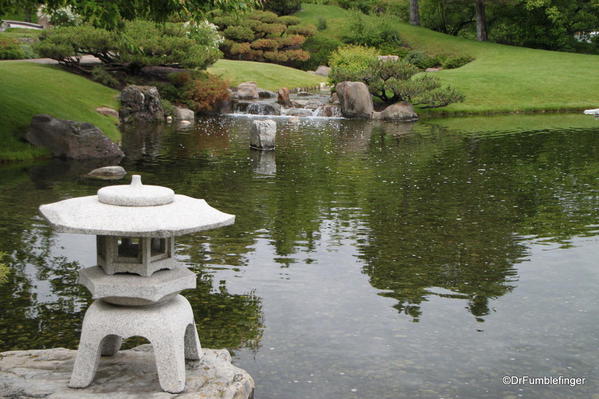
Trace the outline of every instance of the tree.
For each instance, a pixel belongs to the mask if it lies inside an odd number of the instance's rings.
[[[487,24],[485,12],[485,5],[484,0],[475,0],[476,24],[477,40],[482,41],[488,41],[487,28]]]
[[[418,26],[420,25],[420,13],[418,0],[410,0],[410,24]]]
[[[144,19],[163,22],[169,18],[175,16],[187,19],[201,18],[209,11],[220,9],[228,11],[245,11],[260,6],[263,0],[146,0],[142,1],[118,0],[0,0],[0,15],[7,13],[21,10],[25,7],[44,5],[49,11],[68,6],[76,13],[82,16],[84,20],[97,27],[112,28],[119,27],[123,20]]]

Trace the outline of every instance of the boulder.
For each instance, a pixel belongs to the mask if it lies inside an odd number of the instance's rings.
[[[425,72],[437,72],[443,70],[443,68],[441,67],[433,67],[429,68],[427,68],[426,67]]]
[[[180,107],[176,106],[175,108],[174,106],[174,114],[175,120],[180,121],[188,121],[193,122],[195,119],[195,115],[194,111],[184,107]]]
[[[97,168],[88,173],[86,176],[90,178],[101,180],[117,180],[121,179],[125,176],[127,172],[123,167],[119,166],[104,166],[106,167]]]
[[[281,107],[278,103],[258,102],[254,102],[256,103],[251,103],[247,105],[246,111],[248,114],[261,115],[281,115]]]
[[[228,351],[224,349],[216,350],[204,348],[201,360],[195,361],[186,361],[186,391],[181,394],[173,394],[162,391],[159,384],[151,345],[144,345],[128,350],[122,350],[113,356],[101,358],[95,383],[84,389],[67,388],[77,351],[61,348],[21,351],[0,352],[0,397],[15,398],[80,399],[130,399],[153,398],[159,399],[190,398],[217,398],[248,399],[252,397],[255,384],[251,376],[244,370],[233,365]]]
[[[417,114],[414,110],[412,105],[408,103],[404,102],[398,102],[400,103],[393,104],[389,106],[379,113],[374,113],[373,119],[389,120],[396,121],[411,122],[415,121],[419,118]]]
[[[96,112],[100,113],[100,114],[108,116],[112,116],[118,119],[119,118],[119,114],[117,110],[107,107],[98,107],[97,109],[96,107]]]
[[[258,94],[259,98],[275,98],[277,97],[277,93],[275,93],[275,92],[263,89],[258,89]]]
[[[313,72],[317,75],[328,77],[331,71],[331,69],[330,67],[321,65]]]
[[[275,121],[271,120],[257,120],[253,122],[250,133],[250,147],[254,149],[263,150],[275,150],[276,129],[277,129]]]
[[[285,107],[291,107],[292,105],[291,101],[289,97],[289,89],[285,88],[280,88],[277,93],[277,103]]]
[[[155,86],[145,86],[129,85],[122,90],[120,97],[121,107],[119,113],[121,121],[125,123],[134,122],[143,122],[164,121],[165,117],[164,111],[161,104],[159,92]]]
[[[89,123],[80,122],[65,120],[61,120],[48,115],[41,114],[34,116],[25,136],[26,140],[32,144],[39,147],[44,147],[50,150],[55,157],[80,160],[89,159],[112,158],[122,158],[124,155],[119,146],[106,137],[100,129]]]
[[[345,81],[337,84],[336,87],[336,92],[339,99],[341,111],[344,117],[353,118],[371,118],[374,110],[372,98],[367,86],[362,82],[353,82]]]
[[[255,82],[244,82],[237,85],[236,97],[241,100],[253,100],[259,98],[258,90],[257,86]]]

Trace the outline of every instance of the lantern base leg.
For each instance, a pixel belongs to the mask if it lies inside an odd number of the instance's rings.
[[[98,300],[94,301],[85,314],[79,347],[69,385],[72,388],[84,388],[92,383],[100,360],[100,355],[114,355],[120,347],[121,340],[134,336],[146,337],[153,346],[160,385],[163,390],[172,393],[181,393],[185,387],[185,359],[197,360],[201,358],[202,352],[190,304],[183,296],[177,295],[172,300],[154,305],[139,307],[115,306]]]

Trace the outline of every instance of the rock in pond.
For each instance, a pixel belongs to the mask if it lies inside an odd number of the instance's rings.
[[[86,175],[86,177],[95,179],[104,180],[117,180],[121,179],[125,176],[127,172],[123,167],[119,166],[107,166],[99,168],[93,170]]]
[[[190,399],[194,398],[227,399],[248,399],[252,397],[255,384],[251,376],[245,371],[232,365],[230,353],[226,350],[203,349],[204,355],[200,361],[186,361],[186,390],[179,394],[172,394],[162,391],[159,384],[151,345],[143,345],[132,349],[119,351],[115,356],[101,358],[95,382],[85,389],[72,389],[67,387],[76,354],[75,350],[61,348],[38,350],[0,352],[0,398],[88,399]]]
[[[275,98],[277,97],[277,93],[275,93],[275,92],[263,89],[258,89],[258,94],[259,98]]]
[[[174,114],[175,120],[180,121],[189,121],[193,122],[195,119],[195,115],[194,111],[184,107],[176,107],[178,106],[174,107]]]
[[[419,119],[418,114],[414,110],[412,105],[408,103],[404,102],[398,102],[400,103],[393,104],[384,109],[382,112],[375,112],[373,115],[373,119],[377,119],[408,122],[413,122]]]
[[[255,82],[244,82],[237,85],[236,97],[241,100],[254,100],[259,98],[258,90],[257,86]]]
[[[352,118],[371,118],[374,110],[372,98],[367,86],[362,82],[355,82],[346,81],[336,84],[336,90],[340,104],[341,112],[345,117]]]
[[[276,129],[277,129],[275,121],[271,120],[257,120],[253,122],[250,133],[250,147],[254,149],[261,150],[275,150]]]
[[[44,147],[50,150],[55,157],[80,160],[89,159],[112,158],[119,158],[125,156],[119,146],[106,137],[100,129],[89,123],[57,119],[49,115],[41,114],[34,116],[25,136],[26,140],[32,144],[39,147]]]
[[[159,92],[155,86],[145,86],[129,85],[122,90],[120,97],[121,107],[119,111],[120,120],[126,123],[138,121],[139,122],[145,122],[164,121],[165,116],[163,108],[161,104]]]
[[[290,94],[289,89],[285,88],[280,88],[277,93],[277,103],[285,107],[291,107],[292,105],[290,98]]]
[[[252,103],[248,105],[246,111],[248,114],[261,115],[281,115],[281,107],[278,103],[255,102],[257,103]]]

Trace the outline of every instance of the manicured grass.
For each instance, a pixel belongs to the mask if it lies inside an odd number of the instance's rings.
[[[260,88],[270,90],[276,90],[281,87],[294,88],[311,87],[319,85],[320,82],[326,81],[326,78],[296,69],[274,64],[246,61],[224,60],[224,59],[216,62],[208,71],[229,80],[233,86],[245,81],[255,81]]]
[[[21,160],[43,155],[44,151],[33,147],[19,139],[29,124],[33,115],[44,113],[59,118],[91,123],[98,127],[111,139],[117,140],[121,137],[116,125],[118,121],[114,118],[99,114],[94,110],[101,105],[118,109],[117,91],[98,84],[78,75],[63,71],[57,67],[24,62],[0,61],[0,160]]]
[[[599,56],[547,51],[480,42],[454,37],[411,25],[398,21],[401,31],[402,38],[410,47],[432,54],[442,54],[471,55],[476,60],[458,69],[441,71],[434,73],[445,82],[452,85],[466,95],[465,102],[426,112],[437,114],[453,114],[552,111],[578,111],[583,109],[599,107],[599,76],[596,72],[599,68]],[[319,33],[332,37],[341,38],[349,28],[353,13],[335,6],[303,4],[303,9],[295,15],[307,22],[316,24],[319,18],[327,19],[327,29]]]

